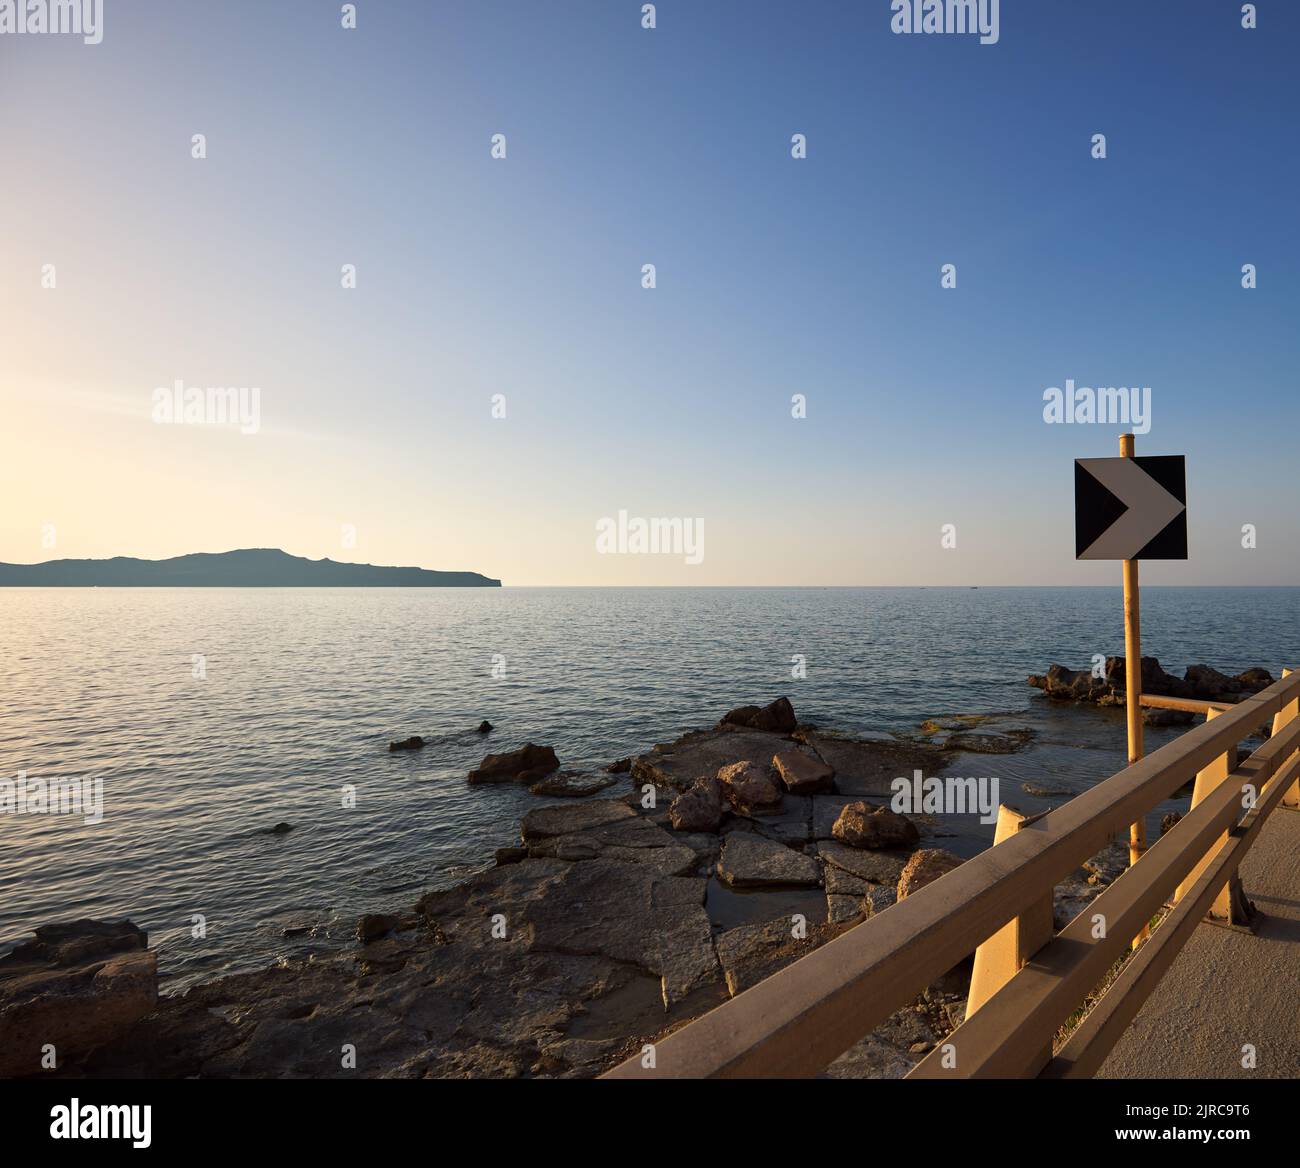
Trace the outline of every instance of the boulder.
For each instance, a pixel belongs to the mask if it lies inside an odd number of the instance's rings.
[[[797,721],[791,704],[787,697],[780,697],[766,706],[748,706],[740,707],[729,712],[722,719],[720,724],[730,724],[757,730],[789,734],[797,728]]]
[[[20,945],[0,961],[0,1077],[7,1078],[41,1074],[45,1045],[54,1046],[59,1068],[126,1033],[158,1004],[156,955],[147,949],[147,935],[128,920],[108,922],[87,919],[37,927],[34,940]]]
[[[481,734],[488,733],[494,728],[490,722],[483,719],[477,728],[477,732]]]
[[[919,831],[909,818],[882,807],[876,807],[861,801],[845,805],[831,831],[835,839],[852,847],[870,849],[916,846],[920,839]]]
[[[388,749],[392,752],[414,750],[422,749],[426,745],[426,741],[421,735],[414,735],[402,740],[390,742]]]
[[[820,882],[820,867],[814,858],[784,845],[749,832],[733,832],[724,839],[717,870],[721,879],[732,887],[756,887],[772,885],[792,885],[815,886]]]
[[[1194,697],[1212,700],[1222,695],[1233,695],[1239,692],[1241,686],[1233,679],[1206,664],[1190,665],[1185,674],[1186,683],[1192,688]]]
[[[760,814],[779,810],[782,803],[782,791],[771,776],[767,768],[745,761],[722,767],[717,774],[717,780],[726,799],[736,811],[742,814]]]
[[[806,795],[829,792],[834,789],[832,768],[817,757],[797,749],[791,749],[774,754],[772,761],[772,766],[786,791],[798,795]]]
[[[916,851],[907,862],[899,879],[897,890],[897,899],[901,901],[911,894],[956,868],[963,863],[962,859],[943,849],[928,848]]]
[[[524,782],[537,781],[559,767],[558,760],[552,747],[529,743],[519,749],[508,753],[487,755],[476,769],[469,773],[468,782],[472,784],[519,781]]]
[[[358,919],[356,934],[358,940],[363,946],[379,939],[392,931],[399,924],[399,918],[395,915],[379,913],[364,914]]]
[[[702,778],[686,791],[673,800],[669,808],[669,820],[674,830],[687,832],[716,832],[720,824],[723,806],[721,785],[716,778]]]

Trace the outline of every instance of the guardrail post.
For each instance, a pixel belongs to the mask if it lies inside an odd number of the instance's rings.
[[[1234,873],[1217,896],[1208,914],[1209,918],[1223,923],[1248,924],[1249,909],[1238,876]],[[1194,809],[1237,768],[1238,752],[1235,744],[1196,775],[1191,804]],[[1177,887],[1174,898],[1175,903],[1184,897],[1228,837],[1226,833],[1217,839],[1213,846]],[[1212,709],[1206,711],[1207,722],[1227,711]]]
[[[1021,969],[1033,954],[1051,939],[1054,931],[1053,910],[1053,891],[1049,888],[1040,902],[1036,902],[1020,916],[1014,918],[977,947],[965,1015],[968,1019]],[[994,847],[1033,821],[1017,810],[1004,804],[999,806],[995,830]],[[1043,1062],[1051,1058],[1050,1043]]]
[[[1286,705],[1275,715],[1272,724],[1272,734],[1276,735],[1290,722],[1300,715],[1300,698],[1296,698]],[[1300,810],[1300,778],[1283,796],[1281,805],[1288,808]],[[1283,679],[1293,674],[1293,670],[1285,667],[1282,672]]]

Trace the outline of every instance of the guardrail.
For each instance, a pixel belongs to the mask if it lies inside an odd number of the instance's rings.
[[[1033,936],[1053,888],[1116,835],[1197,776],[1192,809],[1064,929],[1028,954],[1011,947],[1014,968],[1003,968],[964,1022],[911,1071],[910,1077],[1014,1077],[1083,1075],[1095,1071],[1206,912],[1232,913],[1240,898],[1234,884],[1237,868],[1267,815],[1280,803],[1300,807],[1300,673],[1285,672],[1283,678],[1255,696],[1223,709],[1206,709],[1207,721],[1058,808],[1010,825],[1007,837],[942,877],[656,1043],[652,1067],[637,1055],[606,1073],[607,1078],[796,1077],[813,1076],[994,935],[1009,930],[1021,938]],[[1052,1039],[1171,895],[1175,905],[1054,1057]],[[1237,744],[1272,718],[1272,737],[1238,765]]]

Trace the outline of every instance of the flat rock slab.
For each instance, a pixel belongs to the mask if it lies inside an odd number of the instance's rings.
[[[835,786],[838,793],[853,795],[891,796],[893,792],[892,782],[899,777],[910,779],[918,768],[927,777],[941,771],[950,756],[937,748],[925,743],[904,741],[891,738],[853,738],[814,731],[804,735],[804,740],[833,769]]]
[[[602,800],[575,805],[557,805],[535,808],[525,815],[521,824],[521,835],[526,844],[546,838],[590,830],[606,824],[637,819],[637,813],[623,801]]]
[[[529,790],[533,794],[542,796],[582,798],[593,795],[613,785],[618,781],[615,776],[607,774],[587,774],[561,771],[552,774],[530,786]]]
[[[756,887],[768,885],[818,885],[820,878],[820,869],[816,859],[777,842],[749,832],[733,832],[725,837],[717,867],[720,878],[733,887]]]
[[[821,840],[817,845],[818,855],[828,869],[835,868],[852,875],[867,883],[877,884],[895,888],[911,852],[902,850],[866,850],[854,848],[835,841]]]
[[[809,749],[805,750],[792,745],[789,749],[777,753],[772,760],[772,765],[781,783],[787,792],[797,795],[810,795],[834,790],[832,769]]]
[[[750,819],[755,831],[771,839],[787,844],[800,845],[810,842],[813,838],[813,800],[809,797],[786,794],[780,812]]]
[[[668,1008],[705,984],[718,980],[719,972],[708,915],[698,902],[684,902],[679,884],[664,885],[656,897],[657,879],[636,865],[597,860],[573,865],[556,881],[546,885],[541,895],[523,906],[519,920],[530,932],[529,949],[578,954],[599,954],[617,961],[629,962],[661,977],[664,1005]]]
[[[531,840],[526,844],[530,857],[549,857],[574,862],[602,859],[642,865],[662,875],[685,875],[699,865],[699,854],[676,834],[668,831],[651,820],[634,814],[626,817],[578,831]],[[613,806],[626,807],[620,803]]]
[[[807,936],[800,938],[795,936],[795,923],[790,917],[781,917],[765,923],[739,926],[721,933],[716,940],[717,957],[724,974],[728,992],[733,996],[751,987],[812,950],[826,938],[826,932],[815,926],[806,928]]]
[[[699,778],[715,776],[722,767],[746,760],[766,770],[777,752],[790,746],[790,738],[780,734],[738,727],[727,724],[714,729],[693,731],[671,743],[656,746],[651,752],[639,756],[632,762],[632,779],[637,786],[647,783],[675,790],[684,790]]]

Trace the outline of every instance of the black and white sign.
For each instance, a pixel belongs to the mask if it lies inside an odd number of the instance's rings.
[[[1185,457],[1180,455],[1080,459],[1075,461],[1075,500],[1076,558],[1114,560],[1187,559],[1187,546]]]

